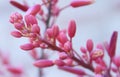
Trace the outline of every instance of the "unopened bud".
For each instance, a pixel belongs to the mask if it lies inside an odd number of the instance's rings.
[[[95,1],[93,0],[73,0],[70,5],[75,8],[78,7],[79,7],[91,4]]]
[[[36,61],[33,63],[36,67],[40,68],[53,66],[54,65],[53,61],[45,59],[44,60],[40,60]]]
[[[24,50],[32,50],[34,48],[33,44],[29,43],[27,44],[21,45],[20,48]]]
[[[17,31],[13,31],[12,33],[11,31],[11,35],[17,38],[23,37],[22,36],[22,34],[21,33]]]
[[[73,38],[75,36],[76,30],[76,22],[73,20],[72,19],[69,23],[68,28],[68,34],[70,38]]]

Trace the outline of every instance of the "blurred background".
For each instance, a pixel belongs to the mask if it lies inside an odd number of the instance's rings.
[[[73,39],[74,47],[78,52],[80,47],[81,46],[85,46],[86,40],[90,38],[93,39],[93,40],[95,44],[110,40],[111,35],[113,31],[118,31],[119,34],[120,32],[120,0],[95,0],[95,3],[91,5],[83,7],[78,8],[74,8],[70,7],[63,11],[61,13],[57,20],[56,24],[58,24],[61,29],[67,28],[68,22],[69,24],[70,19],[75,19],[75,20],[77,24],[77,32],[75,38]],[[16,8],[9,4],[9,0],[0,0],[0,49],[6,53],[9,53],[10,59],[12,64],[16,66],[21,65],[19,66],[23,65],[23,66],[26,71],[27,77],[37,77],[38,71],[32,64],[33,60],[28,53],[28,52],[23,51],[18,47],[28,41],[25,40],[27,39],[21,38],[23,39],[18,39],[11,36],[10,33],[14,28],[12,24],[10,23],[9,22],[9,18],[12,12],[19,12],[24,15],[24,13]],[[58,77],[66,77],[65,73],[66,74],[68,74],[67,77],[69,74],[69,77],[74,77],[75,75],[58,70],[55,69],[57,68],[50,69],[52,68],[48,68],[44,71],[46,71],[46,77],[53,77],[51,76]],[[63,6],[67,5],[72,0],[59,0],[58,6],[62,7]],[[40,3],[40,0],[31,0],[27,2],[32,6],[33,4]],[[118,38],[117,53],[115,54],[119,55],[120,50],[120,46],[119,41],[120,43],[120,35]],[[22,0],[18,0],[20,1],[18,2],[22,2]],[[61,73],[63,74],[60,74]]]

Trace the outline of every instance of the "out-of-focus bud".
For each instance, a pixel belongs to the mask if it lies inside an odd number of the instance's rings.
[[[26,5],[21,4],[17,2],[14,0],[10,0],[10,3],[14,6],[23,11],[27,11],[29,7]]]
[[[23,69],[20,67],[7,66],[7,70],[12,73],[15,74],[22,74],[23,73]]]
[[[76,30],[76,22],[73,20],[72,19],[69,23],[68,28],[68,34],[70,38],[73,38],[75,36]]]
[[[70,5],[71,6],[75,8],[83,6],[92,4],[94,1],[95,0],[73,0]]]
[[[23,37],[22,36],[22,34],[20,32],[16,31],[12,31],[11,34],[13,36],[17,38]]]
[[[22,45],[19,47],[23,50],[32,50],[34,48],[33,44],[29,43]]]
[[[88,39],[86,45],[87,50],[90,52],[93,50],[93,41],[90,39]]]
[[[37,4],[31,7],[27,10],[26,15],[29,15],[30,14],[35,16],[38,12],[39,14],[39,12],[41,8],[40,4]]]
[[[53,66],[54,65],[53,61],[45,59],[41,59],[43,60],[38,60],[33,63],[34,65],[35,66],[39,68],[48,67]]]
[[[110,44],[109,43],[108,53],[111,58],[114,57],[116,50],[117,41],[118,33],[117,31],[114,31],[111,37]]]

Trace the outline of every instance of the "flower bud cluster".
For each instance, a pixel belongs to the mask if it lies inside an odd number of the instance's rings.
[[[10,21],[14,26],[16,30],[10,33],[15,37],[18,38],[24,37],[28,38],[30,42],[26,44],[20,46],[21,49],[24,50],[28,51],[29,50],[32,57],[36,60],[33,64],[35,66],[39,68],[43,68],[50,67],[56,65],[59,69],[78,75],[79,77],[88,76],[86,77],[91,77],[91,76],[88,71],[86,73],[84,69],[85,69],[87,69],[95,73],[93,77],[112,77],[112,75],[111,71],[116,73],[120,74],[119,69],[116,67],[120,67],[120,60],[119,62],[120,57],[119,56],[115,56],[117,42],[118,32],[116,31],[114,31],[111,38],[110,43],[98,44],[95,48],[95,46],[92,39],[88,39],[86,43],[86,47],[81,46],[79,51],[83,53],[79,55],[73,47],[73,42],[72,44],[73,39],[75,36],[77,27],[76,24],[75,20],[71,19],[69,23],[67,29],[63,30],[60,29],[59,25],[56,25],[55,22],[56,18],[58,17],[62,10],[70,6],[74,8],[75,8],[91,4],[95,1],[93,0],[74,0],[66,6],[62,8],[58,7],[57,4],[60,1],[58,0],[51,0],[53,1],[47,0],[42,0],[43,3],[41,4],[36,4],[32,6],[30,6],[26,4],[21,4],[13,0],[11,0],[10,3],[21,10],[25,11],[25,16],[23,16],[19,13],[18,12],[14,13],[10,16]],[[46,49],[48,50],[52,50],[53,52],[57,51],[58,53],[58,58],[54,60],[52,60],[48,59],[48,55],[46,59],[45,56],[46,58],[45,53],[42,58],[39,58],[36,48]],[[38,23],[39,21],[43,22],[45,26],[45,30],[44,34],[41,34],[41,27]],[[110,59],[110,60],[109,66],[106,62],[104,58],[106,56],[105,52],[106,50]],[[11,72],[21,73],[20,71],[15,68],[8,67],[8,70]],[[45,6],[49,12],[45,13],[45,9],[41,6]],[[76,66],[79,66],[85,68],[76,68]],[[116,65],[113,68],[112,64]],[[7,61],[4,62],[7,63]]]

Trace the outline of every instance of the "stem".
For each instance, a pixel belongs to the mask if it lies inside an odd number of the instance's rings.
[[[48,13],[48,17],[46,21],[46,26],[45,31],[46,31],[49,26],[49,24],[51,16],[51,8],[52,4],[51,6],[51,0],[49,2]],[[43,77],[43,69],[41,69],[43,68],[39,69],[39,77]],[[41,50],[41,55],[40,59],[44,59],[44,49]],[[46,32],[44,32],[44,33],[45,33]]]
[[[48,17],[46,21],[46,28],[50,27],[49,26],[51,15],[51,11],[52,5],[51,0],[50,0],[48,10]]]
[[[80,65],[84,67],[85,68],[89,69],[90,71],[94,72],[94,69],[92,65],[84,63],[82,60],[80,60],[74,56],[71,57],[70,55],[71,58]],[[56,50],[60,52],[66,52],[66,51],[56,46],[51,44],[51,43],[44,39],[40,38],[41,41],[48,45],[48,47],[54,50]]]

